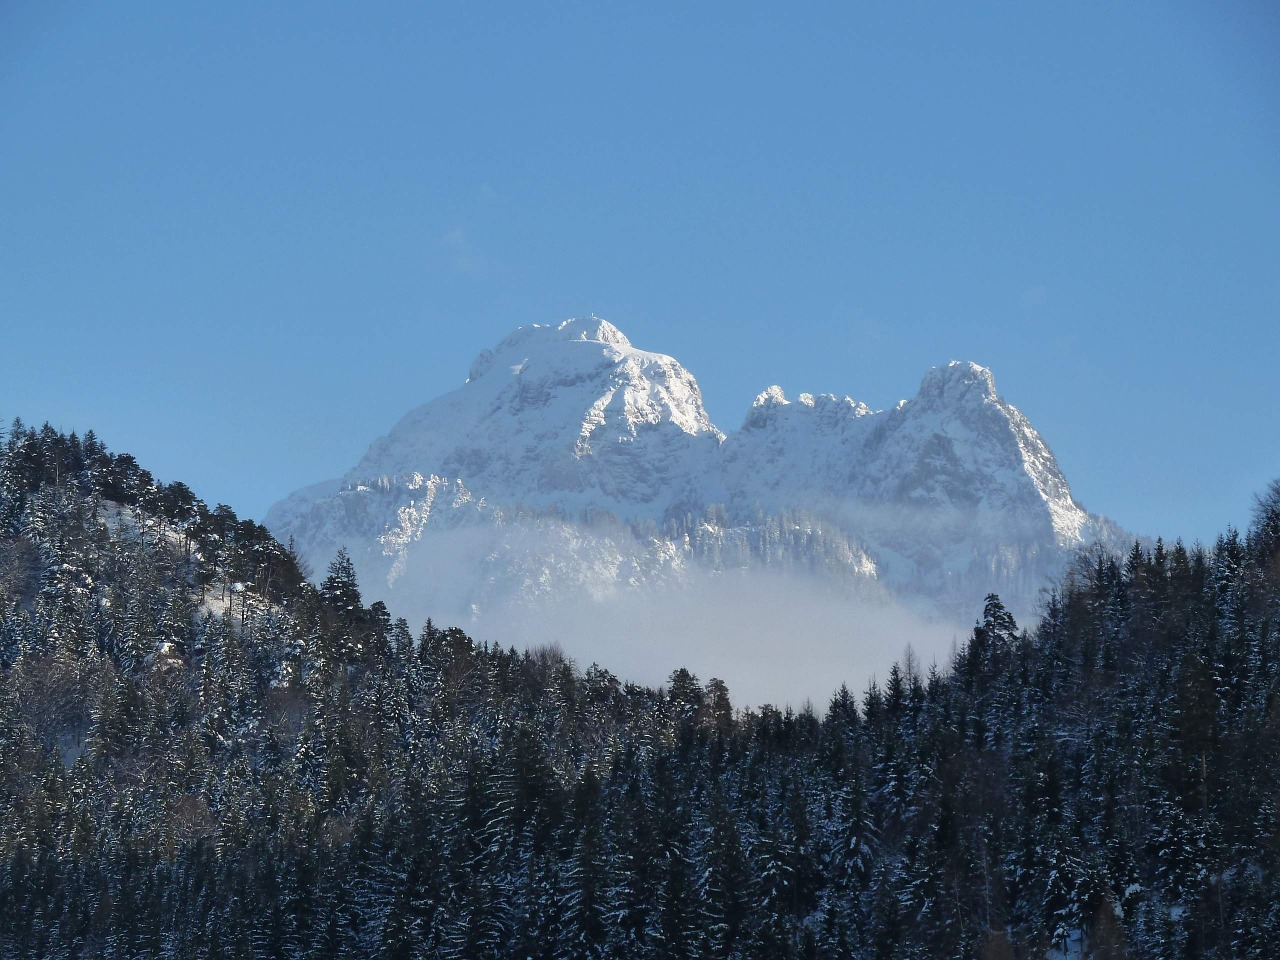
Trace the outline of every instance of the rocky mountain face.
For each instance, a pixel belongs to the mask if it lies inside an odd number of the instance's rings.
[[[847,397],[802,394],[790,402],[776,386],[759,394],[738,430],[727,435],[710,422],[695,378],[672,357],[637,349],[614,325],[595,317],[521,328],[476,358],[465,385],[408,413],[342,478],[298,491],[271,509],[266,524],[282,540],[290,539],[319,575],[339,548],[346,545],[368,590],[407,611],[479,623],[494,610],[592,602],[761,571],[802,578],[840,596],[902,601],[932,614],[970,620],[987,592],[1000,592],[1014,610],[1029,610],[1047,577],[1061,570],[1076,549],[1098,539],[1117,546],[1121,532],[1079,506],[1047,446],[1021,412],[998,396],[990,370],[959,361],[928,371],[915,397],[879,412]]]

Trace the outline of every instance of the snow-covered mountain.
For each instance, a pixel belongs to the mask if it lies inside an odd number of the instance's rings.
[[[406,611],[480,622],[493,611],[604,602],[638,592],[676,596],[691,583],[769,571],[843,597],[908,600],[914,607],[971,619],[987,592],[1000,592],[1015,609],[1028,610],[1046,577],[1060,570],[1075,549],[1094,540],[1117,541],[1119,530],[1079,506],[1046,444],[1019,411],[998,396],[990,370],[958,361],[928,372],[914,397],[880,412],[847,397],[802,394],[790,402],[776,386],[759,394],[738,430],[726,435],[708,419],[696,379],[672,357],[637,349],[614,325],[594,317],[521,328],[476,358],[465,385],[408,413],[342,478],[303,489],[273,507],[265,522],[321,574],[339,547],[347,546],[368,590]]]

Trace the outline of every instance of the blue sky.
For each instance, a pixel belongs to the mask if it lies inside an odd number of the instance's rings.
[[[536,4],[81,4],[16,2],[0,5],[0,412],[98,434],[158,472],[255,517],[292,488],[342,472],[407,409],[461,383],[473,355],[518,325],[595,312],[616,322],[638,346],[674,354],[699,377],[713,419],[732,430],[764,386],[848,394],[879,408],[913,394],[926,368],[959,357],[992,366],[999,388],[1045,435],[1082,502],[1138,532],[1195,539],[1247,521],[1251,495],[1280,471],[1280,7],[1259,3],[690,5]]]

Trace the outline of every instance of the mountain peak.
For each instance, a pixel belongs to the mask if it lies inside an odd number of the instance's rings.
[[[373,442],[360,462],[343,479],[347,486],[418,474],[458,480],[493,503],[572,511],[584,508],[608,509],[621,514],[658,516],[688,497],[687,486],[708,469],[704,464],[724,437],[707,416],[695,378],[671,357],[635,348],[616,326],[593,315],[552,325],[521,326],[474,359],[466,385],[411,410],[383,437]]]
[[[777,385],[772,385],[757,395],[752,404],[752,408],[759,408],[776,405],[788,405],[790,401],[788,401],[782,388]]]
[[[917,395],[920,398],[955,400],[971,397],[983,400],[995,400],[997,396],[992,372],[987,368],[973,362],[953,360],[944,366],[934,367],[925,375]]]
[[[586,318],[572,318],[564,321],[555,329],[566,339],[591,340],[622,347],[631,347],[631,342],[620,330],[617,326],[606,320],[593,314]]]
[[[777,385],[772,385],[756,396],[742,426],[744,430],[760,429],[775,419],[775,413],[779,408],[791,405],[781,387]]]
[[[570,318],[557,325],[535,324],[519,327],[500,341],[494,348],[481,351],[471,365],[468,381],[476,380],[495,367],[509,361],[514,364],[522,363],[529,353],[552,344],[574,341],[601,343],[620,350],[632,349],[632,343],[615,325],[604,319],[592,315],[586,318]]]

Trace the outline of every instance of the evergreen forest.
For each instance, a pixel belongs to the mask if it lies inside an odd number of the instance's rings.
[[[160,483],[130,455],[111,453],[98,439],[15,422],[0,441],[0,960],[35,958],[365,958],[494,960],[880,958],[1274,958],[1280,937],[1280,481],[1261,493],[1248,531],[1227,530],[1213,545],[1138,544],[1125,556],[1088,552],[1047,592],[1039,622],[1020,627],[994,594],[974,610],[975,626],[947,664],[923,665],[908,655],[880,681],[798,710],[734,703],[725,683],[678,668],[660,690],[624,682],[600,665],[578,666],[553,647],[522,651],[473,641],[458,627],[407,623],[365,599],[345,553],[312,581],[289,547],[224,505],[211,509],[182,483]]]

